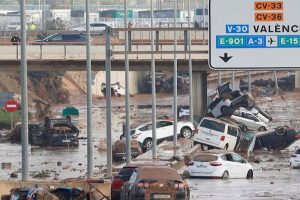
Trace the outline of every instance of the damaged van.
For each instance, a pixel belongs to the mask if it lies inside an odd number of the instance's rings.
[[[247,153],[252,152],[255,142],[256,137],[254,132],[248,130],[246,126],[238,125],[240,124],[235,123],[229,119],[224,118],[220,119],[217,119],[209,117],[204,117],[200,122],[197,128],[197,132],[194,136],[194,144],[200,144],[202,149],[203,150],[214,149],[214,148],[227,150],[232,151],[236,150],[237,151],[241,151]]]

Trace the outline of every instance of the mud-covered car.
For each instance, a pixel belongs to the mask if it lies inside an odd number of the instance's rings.
[[[60,199],[56,196],[41,188],[32,188],[25,187],[21,188],[14,188],[10,190],[10,194],[1,196],[1,200],[41,200],[45,199],[52,200],[58,200]]]
[[[28,132],[29,142],[31,145],[32,141],[32,135],[39,134],[42,130],[42,125],[38,123],[29,123],[28,126]],[[20,143],[21,141],[21,134],[22,124],[18,123],[15,128],[13,130],[10,139],[12,143]]]
[[[254,148],[254,150],[263,149],[265,148],[269,150],[282,150],[288,147],[292,144],[297,140],[300,139],[300,132],[288,127],[277,127],[277,128],[269,130],[265,132],[257,133],[256,140]]]
[[[121,86],[119,82],[115,82],[117,83],[111,84],[111,94],[112,96],[116,96],[120,97],[125,95],[125,88]],[[101,91],[104,97],[105,95],[106,97],[106,85],[107,84],[103,83],[101,85]]]
[[[40,131],[34,134],[32,134],[32,145],[37,146],[50,146],[54,147],[65,146],[71,147],[72,146],[77,147],[78,145],[78,138],[79,130],[73,123],[72,125],[71,119],[64,118],[56,119],[48,119],[48,117],[45,121],[43,128],[42,126],[42,131]]]
[[[51,193],[58,197],[59,200],[87,200],[87,195],[85,191],[79,188],[73,187],[59,187],[61,188],[56,188],[56,189],[51,191]]]
[[[129,200],[152,199],[165,199],[188,200],[189,198],[189,188],[185,181],[183,181],[176,170],[172,168],[165,166],[142,166],[135,169],[127,183],[123,185],[121,193],[121,200]]]
[[[119,140],[115,142],[112,148],[113,161],[115,162],[125,160],[126,158],[126,141],[124,140]],[[143,153],[142,149],[138,141],[136,140],[131,140],[131,157],[134,158],[135,158]]]

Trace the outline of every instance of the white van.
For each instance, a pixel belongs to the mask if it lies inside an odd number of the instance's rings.
[[[208,148],[206,147],[211,147],[233,151],[241,135],[241,131],[239,127],[235,124],[228,121],[221,120],[213,118],[208,117],[204,117],[199,124],[197,128],[198,129],[195,135],[194,136],[194,144],[200,143],[201,145],[202,150],[206,150]]]

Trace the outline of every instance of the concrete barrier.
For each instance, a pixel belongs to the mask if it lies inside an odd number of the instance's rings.
[[[106,196],[110,197],[111,189],[111,183],[110,181],[106,181],[103,183],[93,183],[89,184],[84,180],[80,180],[78,181],[70,181],[52,182],[40,181],[42,182],[36,181],[29,182],[13,181],[0,181],[0,197],[6,194],[10,194],[10,190],[13,188],[24,187],[33,187],[37,186],[43,188],[47,190],[50,189],[54,189],[58,187],[77,187],[82,189],[86,191],[87,193],[90,189],[90,185],[91,186],[95,187],[95,189],[92,193],[92,199],[102,199],[103,195],[96,191],[98,190]]]

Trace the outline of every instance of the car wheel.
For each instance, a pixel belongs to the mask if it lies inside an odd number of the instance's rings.
[[[190,139],[192,136],[192,130],[190,128],[186,127],[182,128],[180,132],[182,137],[185,138]]]
[[[263,126],[259,128],[258,131],[261,132],[268,130],[265,128],[267,127],[263,127]]]
[[[247,173],[247,174],[246,178],[249,179],[253,179],[253,171],[251,170],[250,169]]]
[[[208,146],[206,145],[201,144],[201,149],[202,151],[206,151],[209,150]]]
[[[226,171],[225,171],[222,176],[221,178],[224,179],[228,179],[229,177],[229,173]]]
[[[145,139],[143,143],[146,150],[147,151],[151,149],[152,149],[153,144],[152,143],[152,139],[148,138],[149,139]]]

